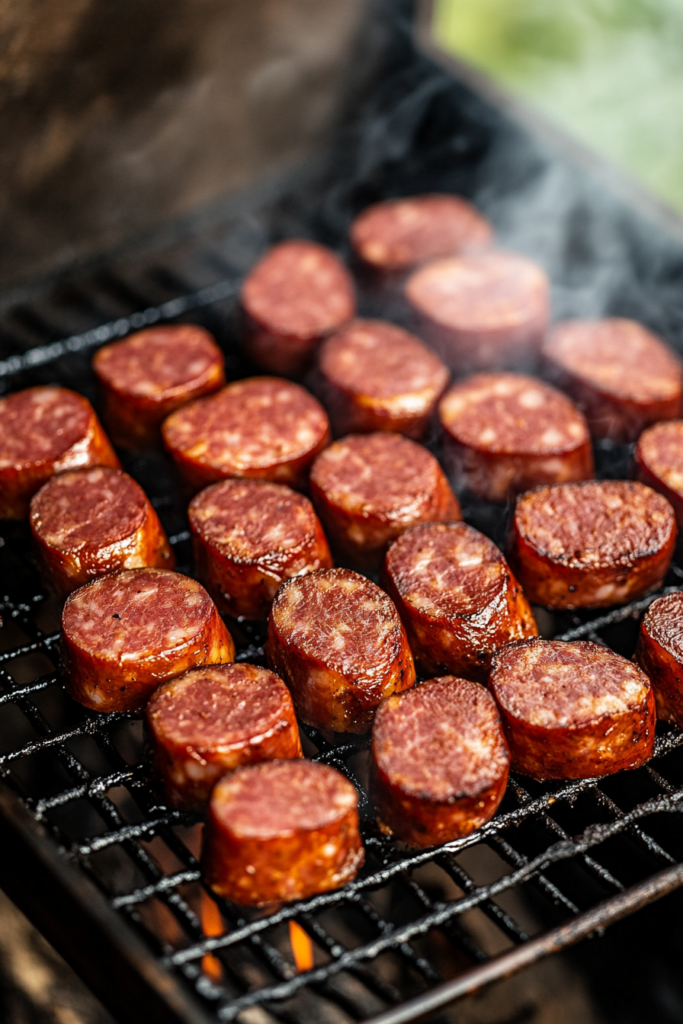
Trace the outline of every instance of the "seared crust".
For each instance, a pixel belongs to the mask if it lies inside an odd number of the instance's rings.
[[[600,645],[586,641],[570,643],[532,639],[512,643],[494,654],[489,685],[500,711],[515,770],[540,780],[554,778],[586,778],[605,775],[644,764],[652,756],[655,734],[655,697],[648,678],[637,666]]]
[[[301,899],[337,888],[353,879],[365,859],[358,828],[357,794],[352,784],[333,768],[301,759],[284,761],[273,761],[239,769],[218,783],[212,794],[205,833],[202,863],[204,877],[216,892],[237,903],[260,906],[276,902]]]
[[[592,478],[595,473],[588,426],[583,416],[566,396],[535,378],[519,374],[490,373],[476,375],[453,385],[439,403],[439,417],[444,433],[444,460],[451,479],[479,498],[499,502],[539,484],[579,481]]]
[[[291,695],[282,681],[267,669],[244,663],[225,665],[213,665],[191,670],[159,687],[153,694],[147,706],[146,719],[153,752],[153,772],[171,806],[200,811],[204,809],[214,785],[222,776],[242,766],[268,760],[302,757],[301,744]]]
[[[509,641],[537,635],[537,627],[529,605],[503,555],[492,541],[464,522],[418,525],[405,532],[388,549],[381,581],[394,601],[405,626],[412,652],[421,671],[426,675],[447,672],[484,682],[488,676],[492,652]]]
[[[651,604],[642,622],[635,655],[635,659],[650,679],[655,694],[658,718],[683,726],[683,593],[672,593],[659,598]]]
[[[635,448],[635,474],[637,479],[665,496],[673,507],[679,529],[683,526],[683,420],[674,420],[655,424],[642,433]]]
[[[331,568],[332,560],[325,535],[309,500],[287,487],[269,482],[252,480],[229,480],[208,487],[193,499],[188,510],[197,573],[220,608],[231,616],[254,620],[266,620],[277,588],[287,579],[321,568]]]
[[[391,599],[374,583],[354,572],[344,569],[322,569],[284,583],[275,597],[269,621],[266,651],[270,665],[289,685],[299,715],[307,724],[340,732],[362,733],[369,729],[377,706],[387,696],[408,688],[415,683],[414,663],[402,623]]]
[[[518,498],[514,515],[509,546],[510,563],[530,602],[554,608],[604,607],[629,601],[656,589],[661,585],[673,555],[676,537],[676,524],[673,510],[665,498],[638,482],[604,480],[539,488]]]
[[[26,519],[29,514],[30,499],[55,474],[68,470],[99,465],[120,468],[120,463],[89,402],[84,397],[69,389],[53,386],[37,386],[20,391],[0,399],[0,519]]]
[[[144,707],[151,694],[162,682],[193,667],[231,662],[235,653],[234,643],[213,602],[202,586],[188,577],[162,569],[144,568],[112,573],[85,585],[67,598],[62,615],[61,653],[66,687],[70,695],[85,706],[98,711],[137,711]]]
[[[408,843],[423,847],[439,844],[468,835],[491,818],[501,802],[508,781],[510,758],[497,709],[489,693],[477,683],[449,676],[429,681],[403,695],[391,697],[380,706],[376,715],[372,735],[371,795],[382,830]]]
[[[462,519],[460,507],[437,460],[423,447],[395,433],[377,432],[363,435],[350,435],[334,443],[316,459],[310,475],[311,496],[331,544],[343,558],[364,569],[379,569],[388,544],[407,528],[421,522],[456,520]]]

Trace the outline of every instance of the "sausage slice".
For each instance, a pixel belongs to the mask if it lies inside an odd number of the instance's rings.
[[[645,427],[657,421],[673,419],[680,415],[683,390],[683,366],[673,351],[657,336],[635,321],[616,318],[596,321],[567,321],[556,326],[545,343],[542,352],[545,371],[561,388],[570,394],[585,414],[594,437],[624,443],[636,440]]]
[[[249,356],[268,371],[287,376],[297,376],[307,368],[320,341],[354,316],[356,306],[355,291],[350,274],[331,250],[315,242],[295,239],[273,246],[255,266],[245,280],[241,292],[241,302],[245,323],[245,344]]]
[[[603,480],[539,488],[518,498],[513,520],[509,550],[510,563],[530,601],[553,608],[605,607],[634,599],[660,587],[668,568],[675,548],[676,528],[674,512],[667,500],[649,488],[637,482]]]
[[[141,487],[126,473],[106,466],[63,473],[49,480],[31,500],[30,525],[34,541],[41,556],[48,586],[59,597],[64,597],[90,580],[116,570],[146,567],[174,568],[175,559],[157,515]]]
[[[200,811],[205,808],[214,785],[222,776],[242,766],[268,760],[302,757],[301,745],[292,699],[284,683],[273,673],[264,668],[241,663],[206,666],[191,670],[159,687],[153,694],[147,706],[146,719],[154,757],[153,770],[171,806]]]
[[[321,568],[331,568],[332,561],[328,545],[320,523],[309,500],[287,487],[266,481],[248,480],[227,480],[207,488],[194,498],[188,510],[193,539],[195,562],[198,574],[221,610],[236,618],[266,620],[277,588],[287,579]]]
[[[491,819],[503,799],[509,775],[510,756],[495,703],[490,694],[478,683],[450,676],[430,680],[402,695],[389,697],[378,709],[373,726],[370,793],[381,830],[413,845],[424,847],[444,843],[468,835]]]
[[[225,384],[224,359],[222,352],[209,332],[193,323],[152,327],[100,348],[93,358],[92,365],[101,389],[105,423],[116,444],[128,448],[147,448],[160,445],[160,424],[168,414],[191,400],[215,391]]]
[[[85,585],[67,598],[62,615],[62,659],[67,692],[86,707],[100,711],[139,711],[160,683],[193,667],[234,661],[234,644],[210,597],[199,583],[185,576],[162,569],[145,568],[112,573]]]
[[[655,694],[658,718],[683,725],[683,593],[672,593],[656,599],[650,606],[641,624],[635,659],[650,679]]]
[[[377,432],[365,435],[350,435],[334,443],[316,459],[310,475],[311,496],[333,548],[354,564],[367,569],[378,568],[389,543],[408,527],[424,521],[458,520],[462,518],[460,507],[437,460],[423,447],[395,433]]]
[[[305,484],[310,463],[329,442],[330,430],[327,415],[318,401],[300,385],[272,377],[254,377],[231,383],[216,394],[196,401],[173,413],[165,420],[162,429],[164,443],[186,479],[192,486],[201,487],[224,478],[237,477],[264,478],[302,488]]]
[[[635,466],[637,479],[665,496],[673,507],[679,528],[683,527],[683,420],[674,420],[653,425],[642,433],[635,448]]]
[[[362,733],[368,731],[377,705],[387,696],[411,687],[415,681],[414,664],[404,629],[393,602],[378,586],[357,573],[344,569],[323,569],[289,580],[276,594],[269,621],[266,651],[270,665],[289,685],[299,715],[307,724],[340,732]]]
[[[648,678],[636,665],[602,646],[588,641],[566,642],[531,639],[512,643],[494,654],[489,686],[499,708],[511,754],[513,769],[537,779],[587,778],[611,774],[624,769],[640,767],[652,756],[655,734],[655,698]]]
[[[565,395],[532,377],[508,373],[477,374],[452,386],[439,404],[439,417],[444,433],[444,460],[450,476],[477,497],[492,501],[501,501],[539,484],[586,480],[594,476],[594,467],[589,431],[584,417]]]
[[[385,560],[384,581],[404,623],[413,655],[422,672],[429,675],[439,672],[448,672],[482,681],[487,678],[492,652],[509,641],[537,635],[537,627],[529,605],[501,552],[492,541],[464,522],[423,524],[406,531],[390,546]]]
[[[237,903],[255,906],[300,899],[337,888],[353,879],[365,858],[359,833],[356,790],[346,778],[333,768],[306,760],[269,761],[239,769],[219,782],[213,791],[205,833],[202,863],[205,879],[217,893]]]
[[[52,386],[37,386],[20,391],[0,399],[0,519],[24,519],[28,517],[31,496],[52,476],[66,470],[99,465],[120,468],[120,463],[89,402],[84,397],[69,389]]]
[[[519,255],[498,250],[485,253],[436,260],[415,271],[406,282],[405,295],[413,313],[417,334],[434,346],[446,365],[459,374],[476,371],[534,366],[549,319],[549,284],[542,267]]]

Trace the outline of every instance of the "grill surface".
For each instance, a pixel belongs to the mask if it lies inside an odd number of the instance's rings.
[[[202,931],[197,817],[165,808],[148,784],[141,720],[132,716],[91,714],[67,699],[56,672],[59,609],[42,591],[24,524],[3,525],[0,570],[4,628],[0,634],[0,812],[9,836],[0,857],[0,882],[32,915],[114,1011],[127,1020],[198,1021],[240,1019],[254,1024],[361,1021],[382,1014],[386,1024],[417,1019],[419,1015],[585,935],[683,882],[683,841],[678,814],[683,806],[683,732],[659,726],[656,758],[645,768],[606,779],[544,785],[514,776],[497,817],[475,835],[433,851],[409,852],[378,834],[365,798],[366,738],[324,737],[304,727],[306,755],[339,768],[359,787],[367,862],[357,881],[340,890],[271,912],[249,912],[216,898],[223,922],[208,939]],[[377,90],[334,154],[291,181],[281,180],[185,227],[170,241],[93,265],[32,290],[22,302],[6,300],[0,322],[0,381],[6,390],[43,382],[60,382],[96,399],[88,359],[97,345],[159,320],[193,319],[211,329],[224,347],[230,378],[253,372],[235,343],[235,297],[241,275],[267,243],[288,235],[310,235],[344,249],[345,230],[354,211],[375,198],[414,191],[448,189],[473,195],[494,218],[502,240],[541,258],[553,275],[557,315],[609,312],[638,316],[681,347],[678,286],[682,246],[603,191],[598,179],[546,151],[498,112],[411,49],[405,16],[386,58]],[[162,455],[124,456],[125,467],[144,486],[172,538],[181,571],[192,572],[184,501],[171,463]],[[640,615],[654,596],[604,615],[538,613],[543,636],[593,639],[629,657],[635,646]],[[296,920],[314,942],[316,967],[300,975],[293,963],[287,923]],[[464,518],[502,543],[507,525],[499,509],[470,504]],[[602,477],[627,473],[629,451],[604,445],[595,452]],[[263,662],[262,630],[235,627],[239,659]],[[666,587],[683,586],[683,568],[673,565]],[[501,177],[501,156],[510,158]]]

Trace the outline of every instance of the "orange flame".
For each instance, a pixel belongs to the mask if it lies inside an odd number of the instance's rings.
[[[215,902],[202,889],[201,896],[200,917],[203,931],[206,936],[217,936],[223,934],[224,928],[219,910]],[[223,969],[219,960],[211,954],[206,954],[202,959],[202,969],[213,982],[221,982],[223,974]]]
[[[289,927],[290,939],[295,962],[298,972],[304,972],[312,969],[314,965],[313,946],[310,938],[306,932],[294,920],[290,920]]]

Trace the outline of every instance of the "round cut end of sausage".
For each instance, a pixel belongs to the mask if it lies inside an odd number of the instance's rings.
[[[651,756],[654,742],[655,710],[654,697],[649,680],[638,666],[600,645],[585,641],[571,643],[533,639],[513,643],[494,654],[489,685],[500,711],[512,756],[513,769],[537,778],[588,778],[642,765]]]
[[[350,233],[351,243],[355,256],[373,270],[382,273],[404,271],[433,258],[486,248],[492,241],[492,230],[490,225],[469,202],[457,196],[442,194],[427,194],[379,202],[365,209],[353,222]]]
[[[403,695],[389,698],[378,710],[373,727],[372,742],[373,765],[371,790],[382,829],[414,845],[428,846],[449,841],[469,834],[491,818],[499,805],[507,786],[510,758],[497,709],[491,695],[477,683],[447,675],[429,681]]]
[[[683,724],[683,593],[677,592],[660,597],[651,604],[642,622],[635,655],[635,659],[649,678],[654,689],[659,720],[676,722],[679,726]]]
[[[643,623],[649,634],[653,638],[683,664],[683,593],[677,592],[662,596],[651,603],[644,618]]]
[[[639,438],[635,452],[636,475],[641,482],[652,487],[666,497],[671,503],[675,511],[679,529],[683,523],[683,420],[673,420],[666,422],[658,423],[644,431]]]
[[[89,430],[92,413],[92,409],[87,399],[68,389],[51,386],[39,386],[19,391],[0,399],[0,470],[30,466],[58,459],[79,442],[83,441]]]

